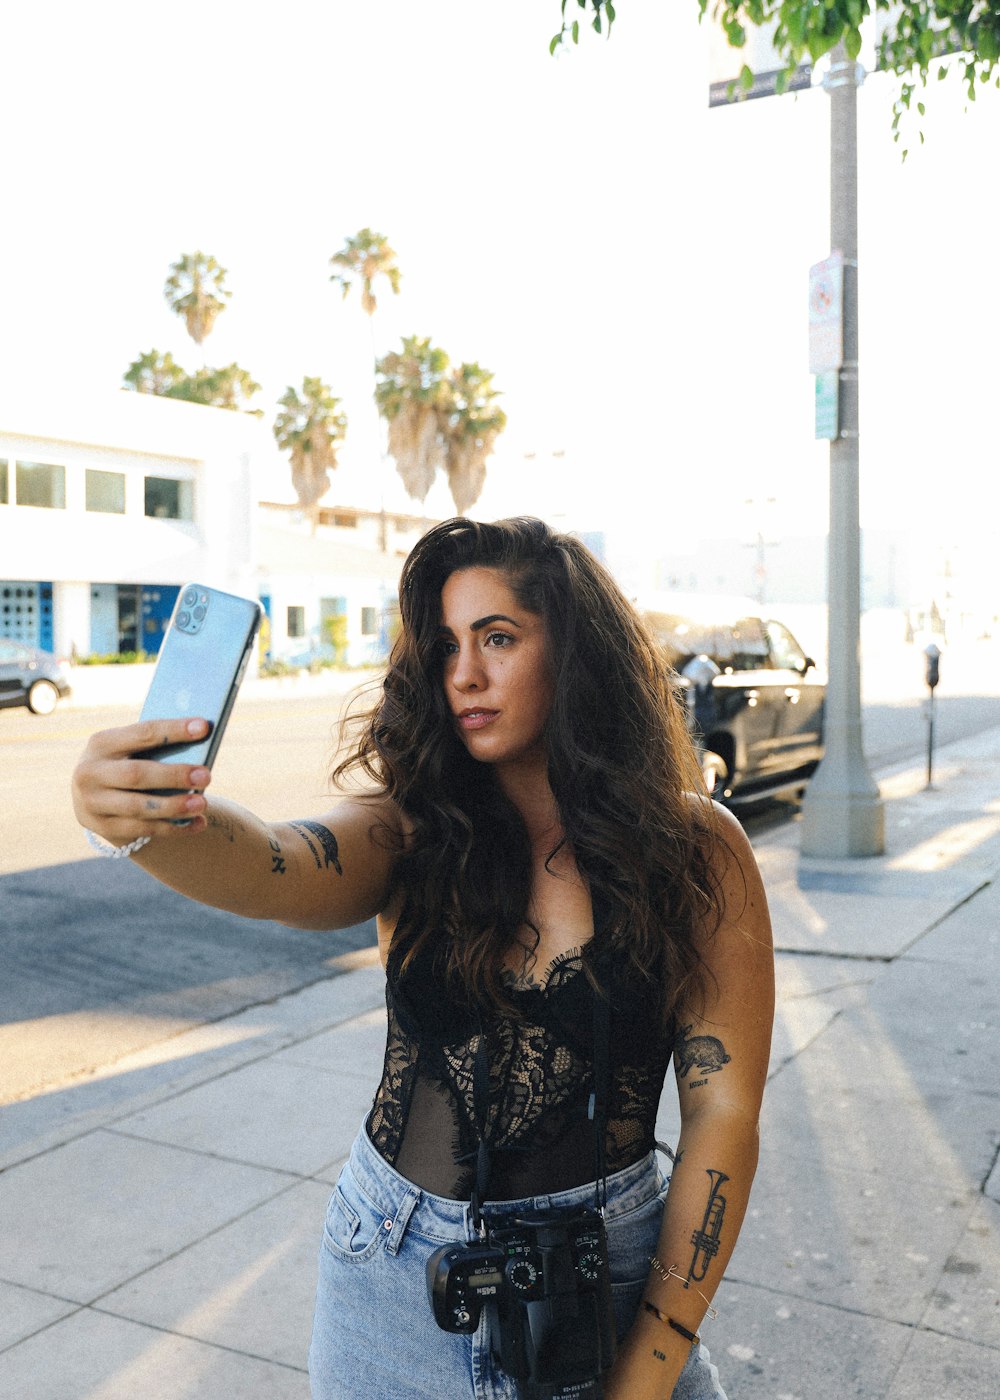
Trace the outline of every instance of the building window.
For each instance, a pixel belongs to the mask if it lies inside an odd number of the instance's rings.
[[[305,610],[303,606],[287,606],[287,634],[289,638],[301,638],[305,636]]]
[[[86,469],[86,511],[123,514],[125,510],[125,474],[98,470]]]
[[[188,521],[193,519],[193,495],[192,482],[171,478],[146,477],[145,482],[145,513],[147,517]]]
[[[65,509],[65,468],[60,465],[17,461],[16,466],[16,499],[18,505],[60,509]]]
[[[361,631],[363,636],[372,636],[377,634],[378,630],[378,610],[376,607],[364,606],[361,610]]]
[[[5,504],[9,502],[8,468],[8,464],[6,460],[0,460],[0,503]]]

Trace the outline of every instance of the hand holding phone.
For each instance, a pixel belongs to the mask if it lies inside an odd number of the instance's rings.
[[[191,582],[181,589],[168,630],[165,634],[140,720],[196,717],[209,721],[208,735],[197,741],[165,745],[144,752],[141,757],[171,763],[192,763],[211,769],[252,651],[263,610],[257,602]],[[175,789],[160,789],[159,795],[172,794]]]

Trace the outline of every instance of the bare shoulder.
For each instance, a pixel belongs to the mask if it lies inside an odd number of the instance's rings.
[[[714,924],[718,930],[739,929],[770,948],[771,930],[766,894],[756,858],[746,831],[731,811],[706,797],[691,794],[688,799],[697,810],[697,818],[704,831],[704,848],[709,874],[717,901],[719,918]]]

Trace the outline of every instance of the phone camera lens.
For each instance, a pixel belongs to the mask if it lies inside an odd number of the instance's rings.
[[[198,592],[194,589],[189,589],[185,591],[183,598],[183,602],[186,607],[192,607],[198,600]]]
[[[187,627],[191,619],[190,613],[186,611],[181,611],[177,617],[177,624],[179,628],[183,628]]]
[[[206,614],[206,608],[200,604],[193,608],[193,616],[196,621],[199,622],[203,620]]]

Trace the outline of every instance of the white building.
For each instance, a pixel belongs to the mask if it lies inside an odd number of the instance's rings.
[[[69,656],[157,651],[180,585],[192,580],[263,601],[268,618],[261,647],[282,658],[334,654],[355,665],[384,654],[402,558],[427,522],[423,518],[344,508],[321,510],[316,532],[293,505],[260,503],[281,462],[266,424],[246,415],[122,390],[76,403],[66,400],[0,402],[0,633]],[[379,548],[380,526],[386,538],[386,549]],[[331,630],[330,618],[345,619]]]

